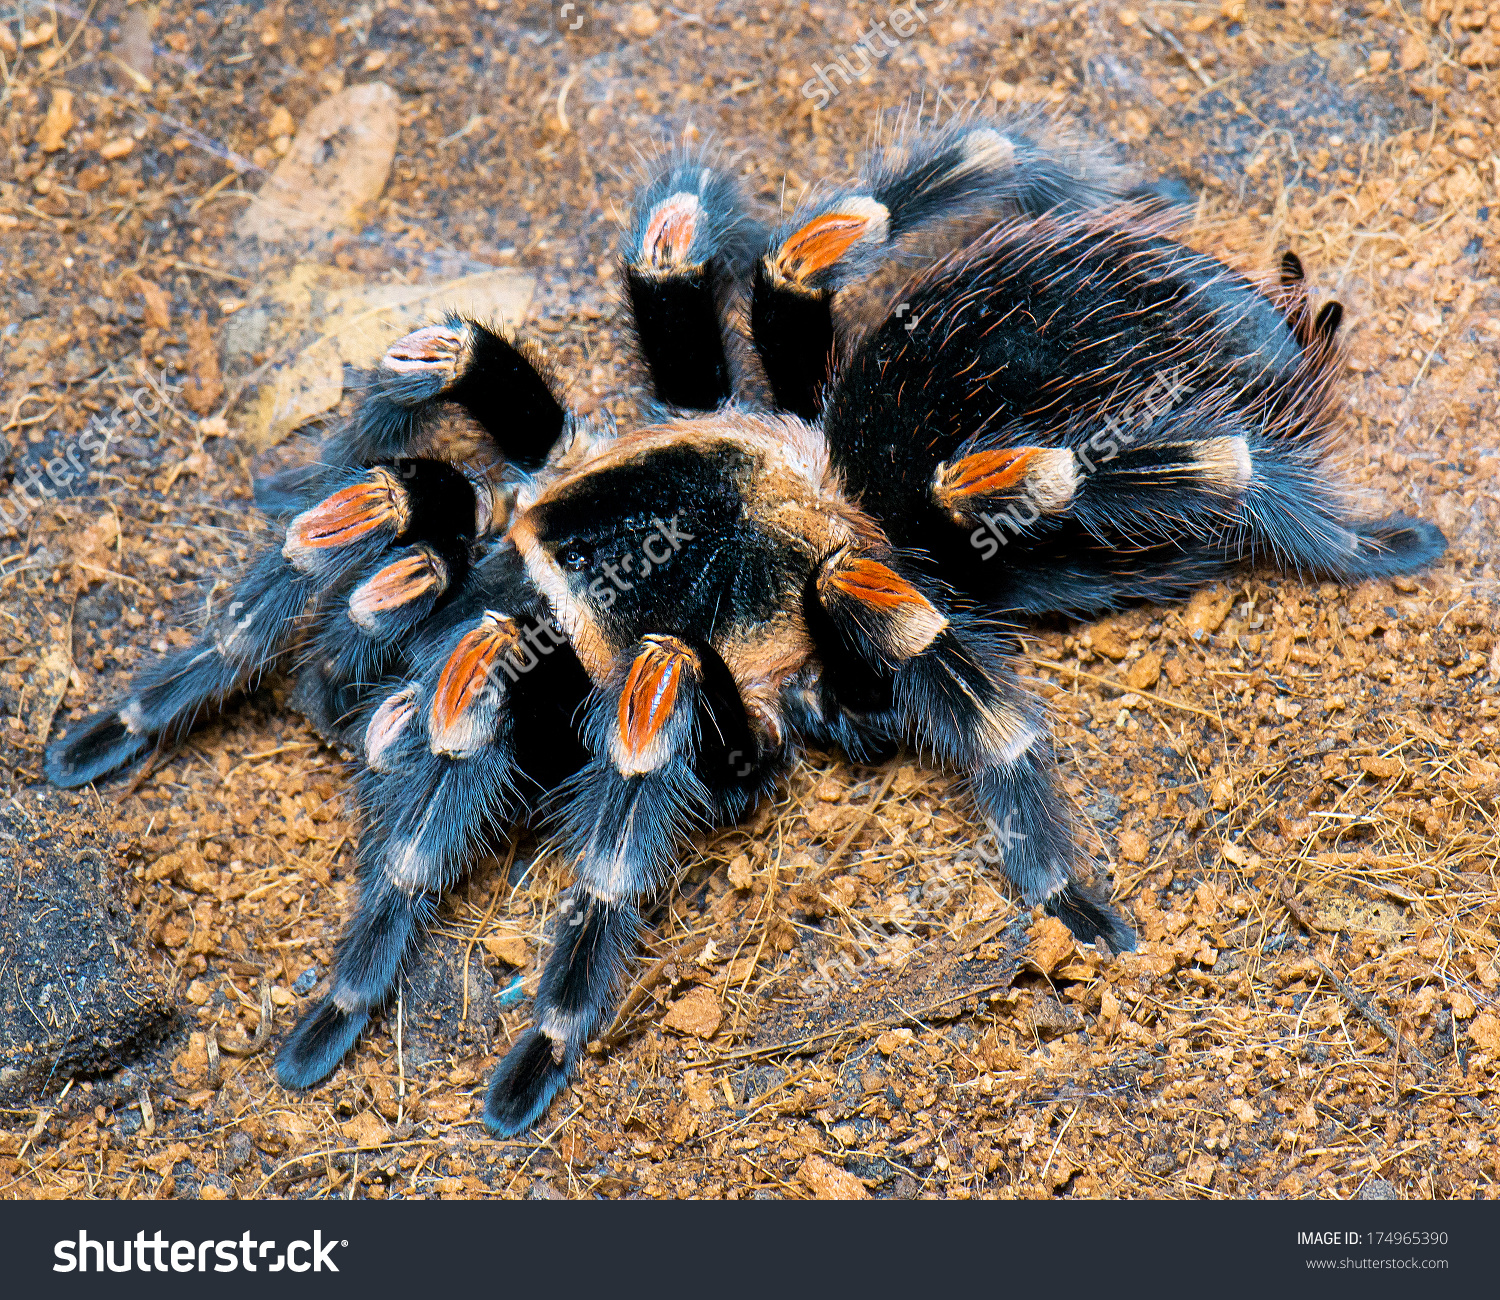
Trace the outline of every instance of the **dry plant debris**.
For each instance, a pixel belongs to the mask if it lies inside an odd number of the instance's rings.
[[[576,29],[539,1],[404,0],[347,11],[310,0],[217,9],[100,2],[85,20],[36,12],[0,25],[5,372],[0,378],[0,738],[6,794],[57,838],[97,797],[149,977],[177,1004],[174,1037],[113,1069],[56,1078],[0,1111],[0,1197],[1493,1196],[1500,1035],[1500,651],[1497,610],[1500,103],[1495,2],[960,4],[934,19],[821,109],[800,89],[885,11],[865,3],[594,7]],[[1030,629],[1030,668],[1050,697],[1065,774],[1094,848],[1143,931],[1141,952],[1110,961],[1023,914],[993,879],[952,868],[973,832],[960,790],[904,758],[878,771],[815,753],[750,823],[699,842],[602,1052],[527,1141],[490,1140],[477,1119],[482,1080],[521,1025],[565,874],[525,837],[457,890],[440,913],[425,962],[349,1066],[306,1096],[285,1093],[269,1074],[270,1047],[326,973],[355,882],[340,764],[271,685],[130,779],[98,793],[38,799],[41,738],[182,637],[256,539],[247,480],[300,447],[255,432],[257,394],[287,348],[256,312],[306,262],[379,295],[514,269],[536,280],[528,323],[580,405],[636,419],[643,391],[616,329],[612,263],[632,147],[683,126],[741,147],[745,186],[769,207],[853,166],[877,111],[927,91],[927,104],[1050,105],[1202,193],[1189,239],[1261,274],[1288,245],[1349,312],[1348,467],[1363,491],[1442,525],[1454,547],[1432,574],[1347,591],[1252,573],[1179,606]],[[242,238],[280,181],[344,159],[364,178],[296,239]],[[327,132],[319,112],[375,95],[390,127]],[[6,843],[0,853],[25,890],[40,864]],[[327,419],[352,407],[341,376]]]

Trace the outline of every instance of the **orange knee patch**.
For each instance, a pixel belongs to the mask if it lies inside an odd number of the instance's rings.
[[[491,610],[484,615],[479,626],[464,634],[443,667],[430,709],[430,741],[433,752],[455,758],[471,757],[492,741],[494,720],[503,688],[495,673],[498,661],[520,638],[513,620]]]
[[[368,631],[376,631],[381,615],[428,595],[439,593],[445,589],[448,581],[447,566],[437,554],[422,547],[386,566],[356,588],[349,599],[349,616],[356,625]]]
[[[675,270],[685,268],[702,214],[701,202],[695,194],[684,192],[671,195],[656,206],[647,225],[637,266],[644,270]]]
[[[947,626],[947,620],[923,593],[888,566],[871,558],[847,555],[834,561],[819,579],[819,594],[826,607],[844,600],[855,602],[854,616],[886,654],[903,661],[922,653]]]
[[[297,568],[310,568],[320,552],[348,545],[375,531],[383,529],[399,535],[410,523],[411,507],[405,490],[390,470],[377,466],[363,480],[336,492],[322,502],[299,515],[288,525],[283,550],[283,556]]]
[[[622,691],[618,711],[618,743],[617,764],[627,775],[656,769],[665,756],[657,752],[659,739],[675,710],[684,674],[697,674],[697,658],[688,647],[670,637],[650,638],[632,663]]]
[[[827,212],[813,218],[787,238],[775,254],[774,267],[780,278],[802,285],[814,273],[834,264],[862,239],[883,240],[889,214],[884,206],[871,198],[854,198],[844,205],[844,210]]]
[[[366,759],[370,767],[377,772],[387,772],[391,770],[387,760],[391,751],[415,713],[415,687],[409,687],[388,697],[379,705],[367,726],[365,736]]]
[[[1024,491],[1044,513],[1066,508],[1076,491],[1077,475],[1072,452],[1064,448],[1021,447],[980,451],[938,468],[933,480],[933,494],[939,505],[961,514],[977,499],[1018,495]]]
[[[400,338],[387,349],[382,359],[382,367],[397,373],[420,372],[443,368],[456,371],[458,358],[464,346],[466,335],[465,329],[444,325],[435,325],[421,328]]]
[[[883,563],[867,557],[849,557],[829,568],[823,579],[823,585],[874,609],[890,609],[905,605],[928,605],[927,599],[918,589]]]

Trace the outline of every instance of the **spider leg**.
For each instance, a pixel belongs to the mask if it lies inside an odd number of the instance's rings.
[[[1078,423],[1063,445],[1028,444],[980,447],[935,468],[930,497],[969,537],[947,572],[971,590],[985,592],[1013,607],[1030,610],[1066,608],[1080,569],[1095,555],[1108,554],[1122,573],[1084,578],[1083,603],[1110,603],[1141,596],[1170,597],[1239,560],[1263,560],[1303,573],[1353,582],[1418,568],[1441,555],[1446,542],[1434,526],[1400,516],[1378,521],[1355,520],[1327,473],[1318,442],[1282,436],[1274,424],[1255,425],[1234,407],[1234,395],[1211,389],[1145,426],[1108,416]],[[1140,587],[1149,561],[1149,591]],[[1135,570],[1119,561],[1135,554]],[[990,564],[1013,542],[1002,563]]]
[[[825,194],[804,205],[774,231],[753,270],[750,309],[753,339],[778,405],[808,420],[817,417],[835,350],[834,293],[870,273],[891,255],[904,236],[939,221],[986,211],[1027,213],[1096,206],[1119,196],[1106,170],[1080,148],[1044,143],[1035,132],[1036,121],[993,122],[968,115],[939,130],[921,133],[869,157],[860,183]]]
[[[572,1074],[583,1048],[608,1017],[641,928],[637,900],[671,879],[681,845],[692,826],[743,810],[748,767],[734,768],[734,756],[755,751],[740,698],[726,667],[711,648],[664,636],[647,636],[601,694],[588,722],[589,741],[596,754],[571,785],[562,821],[562,842],[576,861],[576,884],[562,911],[534,1005],[534,1021],[497,1068],[487,1095],[484,1120],[496,1133],[515,1134],[533,1123]]]
[[[500,593],[483,581],[465,597],[465,607],[419,651],[420,667],[414,679],[387,693],[364,722],[365,769],[359,777],[358,802],[366,827],[360,843],[360,904],[340,943],[330,993],[303,1016],[277,1054],[277,1075],[287,1087],[309,1087],[332,1071],[386,997],[436,901],[507,821],[584,760],[571,724],[572,710],[587,692],[587,679],[560,635],[541,653],[534,605],[518,618],[483,605]]]
[[[1075,873],[1076,850],[1070,816],[1056,788],[1047,730],[1040,704],[1026,693],[1005,660],[1005,642],[981,622],[944,607],[940,596],[924,591],[898,570],[898,560],[844,549],[830,557],[815,576],[804,599],[804,612],[837,699],[875,724],[914,738],[922,748],[968,775],[971,789],[999,852],[993,855],[1029,905],[1042,904],[1086,942],[1102,936],[1117,951],[1135,947],[1131,928],[1103,896]]]
[[[636,196],[631,225],[621,250],[622,271],[637,338],[651,374],[658,401],[681,407],[712,410],[733,395],[733,377],[723,318],[736,280],[744,272],[758,228],[746,215],[736,182],[693,151],[675,151]]]
[[[1087,616],[1135,600],[1172,600],[1250,559],[1350,581],[1420,568],[1446,545],[1435,528],[1403,518],[1366,522],[1354,518],[1326,463],[1339,415],[1332,399],[1339,312],[1332,304],[1313,314],[1294,257],[1284,263],[1282,285],[1268,296],[1220,263],[1164,238],[1158,220],[1133,210],[1038,217],[997,227],[905,288],[917,327],[893,314],[857,344],[829,394],[823,425],[836,463],[852,493],[902,551],[923,551],[928,568],[994,608]]]
[[[478,423],[503,461],[529,472],[540,468],[569,425],[568,414],[554,393],[537,350],[527,342],[516,343],[482,323],[452,313],[441,323],[420,328],[389,346],[371,377],[371,392],[347,428],[330,439],[324,449],[324,460],[341,465],[393,460],[413,453],[446,407],[456,404]]]
[[[333,489],[324,500],[294,517],[285,527],[282,547],[264,551],[253,563],[195,643],[163,658],[137,677],[125,701],[94,716],[49,748],[45,769],[52,783],[67,788],[93,781],[139,756],[149,748],[180,739],[203,714],[273,665],[297,634],[300,613],[317,594],[333,590],[388,551],[394,541],[447,532],[475,517],[475,492],[463,475],[442,462],[413,460],[400,465],[340,470],[329,479]]]
[[[456,317],[407,335],[387,349],[373,380],[373,391],[347,429],[326,443],[322,464],[294,471],[264,488],[263,504],[287,518],[282,545],[256,556],[222,610],[194,643],[139,674],[126,701],[89,719],[49,749],[45,772],[56,785],[72,787],[97,779],[188,731],[199,717],[272,667],[300,632],[299,618],[312,601],[331,594],[342,597],[321,612],[313,645],[332,694],[348,679],[368,680],[393,667],[395,649],[461,580],[472,540],[491,526],[497,500],[489,480],[473,479],[440,460],[410,455],[445,404],[458,404],[486,430],[503,460],[526,471],[542,466],[568,422],[532,354],[479,323]]]

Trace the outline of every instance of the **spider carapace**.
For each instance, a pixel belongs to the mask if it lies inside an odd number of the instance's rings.
[[[968,117],[876,152],[857,184],[820,192],[774,230],[757,225],[712,156],[677,149],[638,194],[620,260],[635,333],[660,406],[660,422],[628,432],[567,412],[534,350],[479,321],[450,317],[391,345],[353,422],[330,437],[316,466],[278,476],[258,493],[278,532],[197,641],[142,673],[127,699],[73,729],[49,751],[48,774],[59,785],[85,784],[181,737],[194,720],[288,659],[309,710],[355,751],[361,892],[325,995],[281,1044],[276,1071],[287,1086],[307,1087],[330,1075],[384,1002],[436,899],[517,820],[544,818],[575,870],[526,1029],[493,1075],[484,1116],[494,1131],[513,1134],[538,1119],[612,1009],[636,946],[643,902],[670,885],[687,835],[744,815],[805,745],[870,757],[902,743],[967,776],[977,816],[1007,828],[1003,869],[1026,904],[1042,904],[1082,938],[1128,949],[1134,935],[1085,866],[1056,778],[1043,709],[1017,676],[1008,621],[1044,612],[1086,616],[1139,600],[1169,601],[1249,561],[1350,581],[1413,570],[1443,553],[1443,536],[1425,522],[1356,519],[1324,465],[1336,426],[1337,303],[1313,313],[1294,254],[1265,288],[1173,239],[1175,208],[1037,120]],[[892,262],[919,231],[929,243],[953,233],[947,255],[927,262],[862,333],[848,328],[840,292]],[[758,370],[773,401],[736,400],[738,381]]]

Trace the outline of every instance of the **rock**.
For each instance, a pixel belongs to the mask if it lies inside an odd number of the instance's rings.
[[[1400,51],[1399,66],[1403,72],[1410,72],[1418,68],[1426,61],[1428,52],[1425,44],[1419,36],[1412,34],[1403,43]]]
[[[1118,843],[1121,855],[1128,861],[1137,863],[1146,862],[1150,851],[1150,841],[1138,831],[1128,830],[1120,833]]]
[[[167,295],[159,286],[136,274],[130,282],[135,291],[140,294],[144,305],[143,323],[148,327],[165,330],[171,327],[170,301]]]
[[[1479,1049],[1489,1052],[1500,1052],[1500,1017],[1488,1012],[1475,1017],[1468,1027],[1469,1036]]]
[[[93,800],[33,787],[0,807],[0,874],[7,883],[0,895],[0,963],[6,976],[0,983],[0,1106],[23,1105],[72,1077],[108,1074],[154,1049],[172,1025],[175,1010],[144,952],[145,942],[120,886],[124,870]]]
[[[358,1147],[373,1147],[382,1144],[389,1138],[390,1129],[386,1122],[373,1110],[368,1110],[342,1124],[340,1128],[345,1138],[352,1144]]]
[[[1373,1178],[1367,1182],[1357,1195],[1359,1200],[1401,1200],[1399,1193],[1392,1183],[1387,1180],[1379,1178]]]
[[[684,1034],[704,1039],[712,1037],[721,1023],[723,1014],[718,1000],[709,988],[698,985],[674,1004],[663,1019],[663,1026]]]
[[[654,34],[660,28],[660,18],[651,6],[643,3],[629,5],[623,24],[626,35],[638,38],[645,38]]]
[[[841,1200],[869,1199],[869,1194],[861,1181],[853,1175],[835,1166],[822,1156],[809,1154],[797,1172],[798,1179],[810,1189],[816,1199]]]
[[[64,88],[56,87],[52,89],[48,111],[35,137],[37,146],[45,153],[55,152],[64,148],[67,134],[75,122],[72,106],[72,93]]]
[[[1100,790],[1096,798],[1082,807],[1089,817],[1096,822],[1108,824],[1119,820],[1122,812],[1123,805],[1118,795],[1108,789]]]
[[[249,1133],[242,1130],[235,1130],[229,1136],[224,1146],[221,1161],[226,1172],[236,1172],[252,1160],[255,1154],[254,1142]]]
[[[1192,598],[1182,617],[1184,629],[1197,640],[1216,631],[1224,621],[1233,603],[1233,593],[1220,586],[1199,590]]]
[[[210,328],[201,316],[195,316],[188,324],[186,330],[189,348],[189,377],[184,386],[184,400],[193,411],[200,415],[206,415],[216,406],[224,391],[217,348]]]
[[[1115,660],[1123,659],[1128,652],[1129,646],[1128,640],[1113,622],[1106,620],[1096,626],[1082,638],[1084,644],[1100,654]]]
[[[1129,666],[1125,674],[1125,681],[1134,691],[1149,690],[1154,688],[1161,674],[1163,660],[1160,653],[1153,651],[1144,655]]]
[[[241,238],[257,238],[264,242],[313,239],[342,226],[353,225],[383,191],[394,160],[399,132],[398,97],[392,88],[378,81],[350,87],[321,102],[308,113],[283,160],[240,219],[236,230]]]
[[[749,889],[754,882],[754,872],[748,856],[744,854],[739,854],[730,863],[728,867],[728,878],[731,885],[738,890]]]
[[[1059,1000],[1049,995],[1040,995],[1028,1012],[1027,1021],[1035,1031],[1048,1036],[1074,1032],[1084,1027],[1082,1018],[1072,1009],[1063,1005]]]
[[[518,935],[487,936],[482,942],[487,952],[510,966],[521,967],[528,963],[529,951],[525,939]]]
[[[1026,956],[1044,974],[1049,974],[1073,954],[1075,946],[1074,937],[1063,922],[1052,916],[1044,916],[1028,931],[1031,941]]]
[[[403,997],[403,1044],[409,1068],[418,1068],[431,1062],[490,1048],[501,1009],[498,985],[477,953],[471,954],[464,970],[464,943],[440,942],[429,947],[407,967]],[[394,1007],[387,1008],[388,1028],[393,1029]],[[464,1013],[465,981],[468,992],[466,1017]]]

